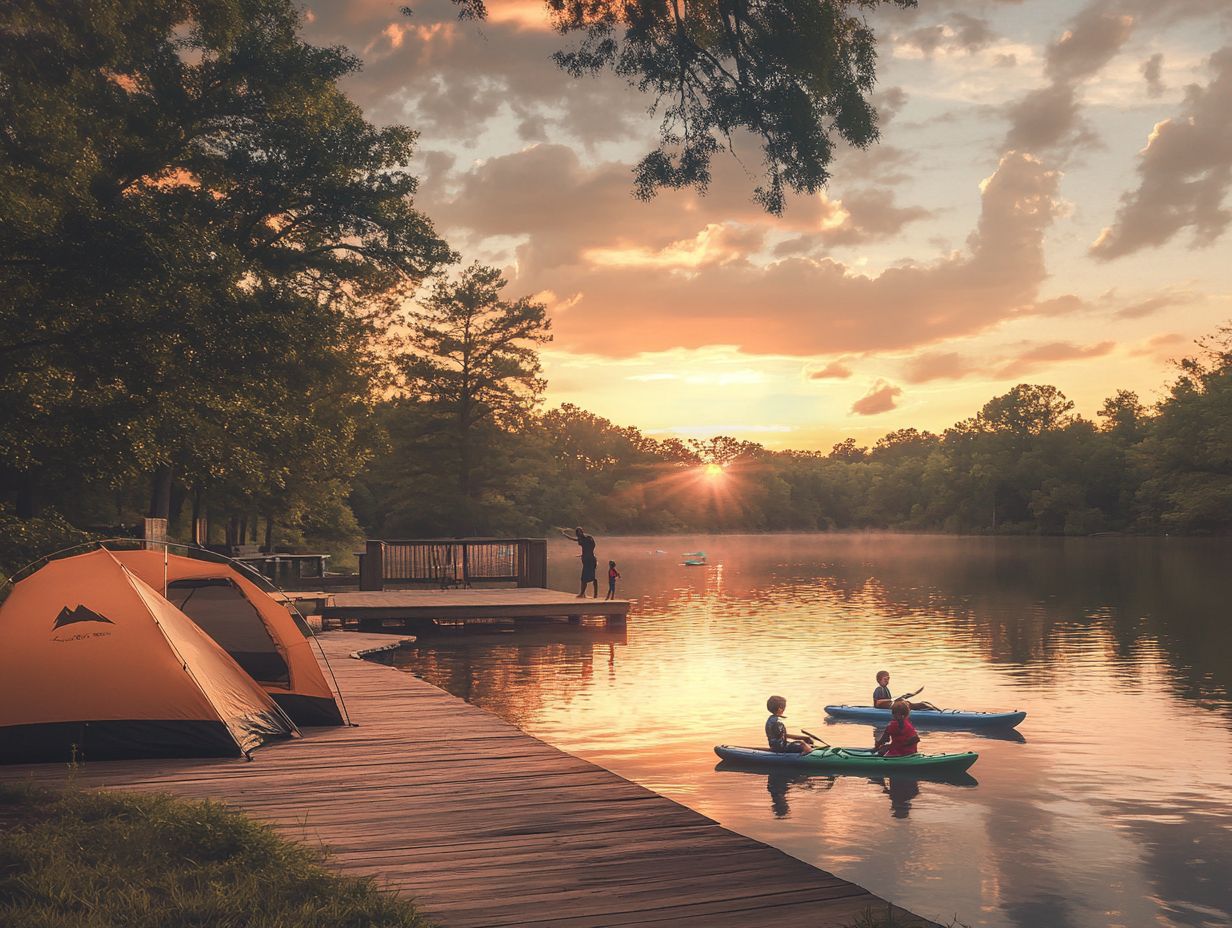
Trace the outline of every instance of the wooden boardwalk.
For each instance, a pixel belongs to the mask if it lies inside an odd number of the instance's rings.
[[[557,618],[577,620],[588,617],[601,617],[611,624],[624,624],[631,604],[625,599],[602,600],[548,589],[531,588],[425,590],[396,590],[338,593],[332,595],[321,611],[323,622],[356,623],[362,629],[395,623],[414,628],[416,623],[435,621],[456,622],[470,620],[507,620]]]
[[[252,762],[213,759],[103,762],[85,765],[75,776],[79,785],[170,792],[187,797],[221,799],[277,826],[285,835],[330,847],[333,864],[346,873],[376,876],[384,885],[408,892],[431,918],[447,928],[494,926],[751,928],[786,925],[831,928],[849,924],[872,905],[883,912],[886,904],[863,889],[758,842],[726,830],[708,818],[553,747],[407,673],[372,662],[347,659],[353,649],[388,647],[390,637],[336,631],[320,636],[358,728],[309,729],[305,738],[258,749]],[[65,781],[64,765],[0,766],[0,780]],[[461,741],[483,745],[483,753],[457,751]]]

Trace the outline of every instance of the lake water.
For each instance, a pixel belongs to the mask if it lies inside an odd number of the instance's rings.
[[[1232,545],[1211,540],[978,538],[878,535],[599,538],[602,577],[610,557],[624,574],[619,593],[636,600],[626,633],[568,627],[426,638],[399,659],[405,668],[556,745],[931,918],[982,926],[1229,926],[1232,913]],[[867,704],[879,669],[890,669],[895,693],[926,686],[922,697],[946,707],[1028,710],[1018,738],[922,730],[924,752],[978,751],[971,782],[953,783],[846,776],[790,776],[716,770],[715,743],[764,745],[765,699],[774,692],[788,697],[788,729],[808,728],[833,744],[867,746],[872,726],[824,721],[826,703]],[[562,539],[549,547],[551,586],[575,589],[577,547]],[[706,551],[707,567],[682,567],[681,552]]]

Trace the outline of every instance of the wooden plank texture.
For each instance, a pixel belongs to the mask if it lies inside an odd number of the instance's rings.
[[[72,776],[82,786],[169,792],[184,797],[223,800],[299,839],[329,847],[333,865],[345,873],[377,877],[386,887],[409,894],[436,923],[451,928],[491,926],[747,928],[783,924],[827,928],[852,924],[869,906],[885,911],[886,903],[861,888],[763,844],[728,831],[706,817],[547,744],[405,672],[350,656],[359,648],[388,648],[390,636],[335,632],[320,636],[357,727],[307,730],[303,739],[260,748],[252,762],[212,759],[104,762],[87,764]],[[0,766],[0,780],[64,781],[69,775],[64,765]],[[468,753],[458,753],[451,742],[464,732]]]

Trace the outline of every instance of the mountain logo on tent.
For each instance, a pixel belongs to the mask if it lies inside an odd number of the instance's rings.
[[[114,624],[111,620],[91,610],[83,605],[79,605],[71,611],[65,606],[59,613],[53,625],[53,630],[68,625],[81,622],[101,622],[109,624]]]

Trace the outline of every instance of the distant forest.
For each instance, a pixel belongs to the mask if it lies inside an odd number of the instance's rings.
[[[1053,386],[1023,384],[988,401],[978,412],[939,434],[909,428],[889,433],[867,448],[848,438],[828,451],[769,451],[757,444],[720,436],[704,441],[657,440],[569,405],[532,417],[519,429],[484,428],[482,466],[471,477],[470,494],[462,495],[456,480],[457,445],[433,436],[431,405],[409,399],[380,404],[374,415],[389,443],[357,477],[349,499],[358,520],[374,537],[417,536],[457,532],[538,532],[552,526],[581,524],[604,532],[791,531],[887,529],[930,532],[1084,534],[1118,532],[1202,534],[1232,531],[1232,330],[1224,329],[1194,357],[1183,360],[1164,400],[1148,409],[1128,390],[1108,397],[1094,422],[1073,413],[1073,404]]]
[[[558,525],[624,532],[894,529],[918,531],[1083,534],[1111,531],[1221,533],[1232,530],[1232,330],[1220,330],[1180,365],[1164,400],[1150,407],[1122,390],[1089,421],[1053,386],[1020,384],[940,435],[902,429],[865,448],[848,439],[828,451],[775,452],[721,435],[705,441],[657,440],[569,405],[545,411],[539,349],[552,338],[545,307],[529,296],[508,296],[498,269],[465,267],[415,203],[414,130],[373,125],[338,86],[360,63],[344,49],[312,47],[300,38],[301,12],[288,0],[205,0],[185,5],[154,2],[47,6],[24,1],[0,15],[0,138],[0,570],[11,570],[58,547],[130,527],[144,516],[167,519],[173,539],[331,551],[341,565],[361,537],[540,533]],[[653,156],[639,191],[697,181]],[[773,211],[785,184],[811,190],[820,175],[792,179],[773,165],[762,203]],[[758,88],[748,88],[749,112],[762,113]]]
[[[262,509],[257,496],[245,503],[241,486],[214,485],[210,495],[228,519],[214,528],[214,540],[257,541],[331,549],[345,556],[361,537],[429,537],[462,534],[535,534],[576,523],[606,533],[862,530],[1077,535],[1105,532],[1216,534],[1232,531],[1232,330],[1224,329],[1197,356],[1183,360],[1164,400],[1149,409],[1127,390],[1108,397],[1094,422],[1073,413],[1073,404],[1053,386],[1023,384],[988,401],[976,414],[939,434],[906,429],[889,433],[868,448],[847,439],[827,451],[769,451],[757,444],[720,436],[704,441],[657,440],[568,404],[545,412],[525,411],[515,426],[486,419],[458,431],[457,402],[420,393],[375,402],[355,429],[367,442],[353,447],[352,473],[321,483],[289,466],[283,499],[298,507]],[[16,518],[10,506],[1,525],[11,561],[83,535],[75,528],[141,516],[149,479],[48,489],[37,517]],[[185,540],[190,532],[194,486],[172,482],[171,534]]]

